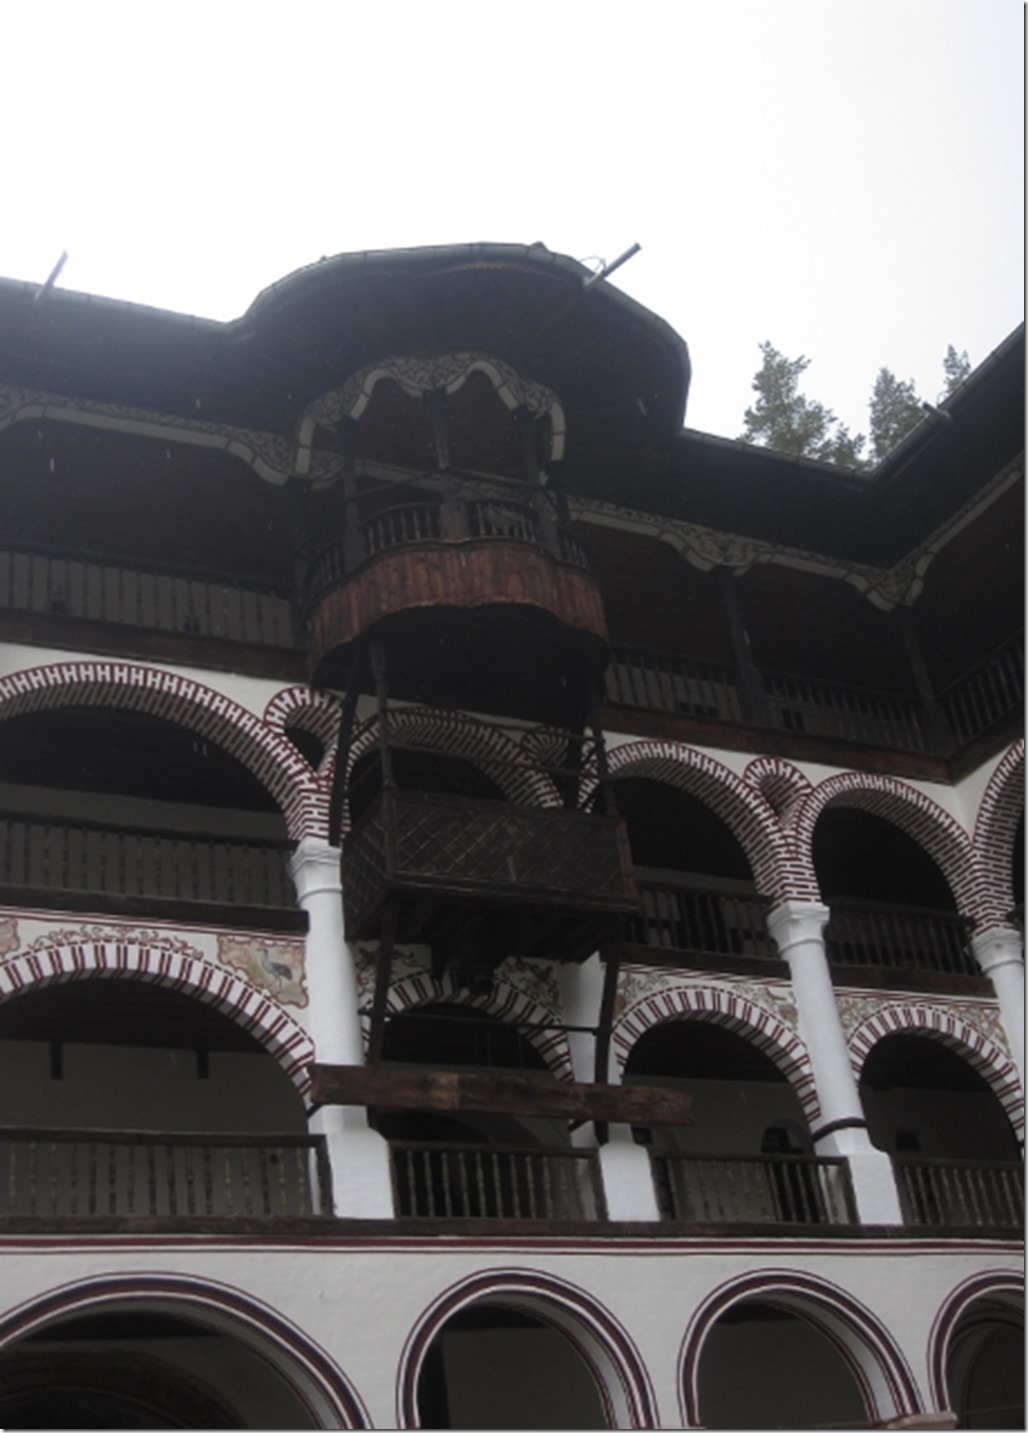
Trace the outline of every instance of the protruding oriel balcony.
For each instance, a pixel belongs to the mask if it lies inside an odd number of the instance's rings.
[[[479,496],[412,502],[383,509],[350,526],[340,540],[321,546],[309,569],[306,585],[311,681],[316,685],[346,687],[360,639],[373,631],[385,639],[389,652],[391,695],[418,700],[439,700],[450,706],[547,718],[564,716],[558,693],[597,682],[609,655],[601,595],[574,534],[557,520],[544,493],[537,490],[531,502]]]

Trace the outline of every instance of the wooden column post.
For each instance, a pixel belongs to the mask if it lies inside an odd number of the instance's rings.
[[[732,572],[727,567],[717,567],[716,572],[723,608],[726,613],[739,687],[740,700],[746,719],[752,724],[768,727],[774,725],[771,708],[762,680],[752,658],[748,634],[744,623]]]
[[[953,736],[944,711],[937,701],[932,683],[917,634],[913,611],[905,606],[897,610],[915,692],[919,701],[921,724],[927,747],[933,753],[945,755],[952,751],[954,745]]]

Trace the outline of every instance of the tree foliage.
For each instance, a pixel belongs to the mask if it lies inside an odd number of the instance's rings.
[[[859,466],[863,435],[852,435],[829,408],[799,392],[799,381],[809,364],[808,358],[789,359],[768,342],[760,344],[764,362],[751,383],[758,398],[744,414],[744,440],[797,456],[813,458],[848,466]]]
[[[872,458],[878,462],[909,433],[924,416],[924,407],[911,380],[898,380],[888,367],[878,370],[869,405],[869,421]]]
[[[967,378],[971,371],[971,365],[967,350],[962,350],[958,353],[953,345],[948,345],[943,365],[945,384],[944,392],[946,396],[953,393]]]
[[[767,341],[759,345],[763,361],[751,384],[757,399],[745,412],[742,439],[784,453],[856,468],[879,462],[918,424],[931,407],[920,398],[912,380],[899,380],[890,369],[882,366],[876,377],[869,404],[870,459],[863,458],[864,434],[852,434],[830,409],[800,391],[800,381],[811,361],[804,356],[791,360]],[[945,385],[943,397],[951,394],[967,379],[972,367],[967,353],[948,346],[943,362]]]

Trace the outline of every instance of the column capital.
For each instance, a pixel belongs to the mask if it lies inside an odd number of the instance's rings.
[[[823,932],[831,913],[828,906],[820,902],[805,902],[786,900],[773,907],[767,914],[767,927],[783,958],[795,947],[812,942],[822,943]]]
[[[1012,927],[994,927],[970,935],[971,950],[984,974],[990,975],[1000,967],[1013,964],[1020,966],[1024,965],[1023,940],[1020,932]]]
[[[301,904],[310,896],[327,892],[339,895],[342,889],[340,866],[341,850],[320,838],[306,837],[301,839],[289,861],[290,870]]]

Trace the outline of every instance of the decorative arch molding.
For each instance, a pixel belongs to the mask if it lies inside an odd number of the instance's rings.
[[[669,1020],[702,1020],[722,1026],[742,1036],[768,1055],[794,1090],[809,1125],[815,1127],[821,1116],[820,1103],[806,1048],[797,1033],[779,1016],[733,989],[708,986],[667,985],[656,993],[646,995],[626,1007],[616,1020],[612,1035],[612,1045],[622,1073],[633,1047],[646,1031]]]
[[[312,459],[315,428],[333,427],[344,419],[359,421],[369,405],[378,382],[391,379],[410,398],[419,399],[426,394],[442,391],[448,395],[458,391],[473,373],[482,372],[509,413],[524,408],[534,416],[550,418],[550,459],[555,462],[563,457],[566,425],[562,404],[555,394],[542,384],[526,380],[502,360],[484,353],[460,352],[425,358],[398,356],[383,359],[350,376],[342,385],[320,396],[306,408],[298,424],[295,470],[300,475],[307,473]]]
[[[541,1271],[496,1269],[472,1275],[451,1287],[423,1312],[406,1340],[400,1362],[397,1381],[397,1427],[418,1429],[417,1386],[427,1349],[448,1320],[473,1304],[500,1305],[526,1312],[565,1336],[587,1364],[596,1382],[610,1427],[644,1429],[660,1426],[651,1379],[637,1347],[623,1326],[599,1301],[576,1286]]]
[[[447,755],[457,756],[474,766],[500,788],[511,804],[554,808],[561,804],[558,791],[551,778],[533,767],[524,745],[478,719],[460,712],[421,707],[412,707],[389,711],[389,734]],[[368,752],[377,749],[379,738],[378,716],[366,720],[356,731],[349,753],[350,770]]]
[[[54,984],[77,979],[104,978],[139,979],[175,990],[214,1006],[258,1040],[270,1053],[303,1096],[309,1088],[308,1067],[316,1056],[310,1036],[274,999],[238,974],[213,963],[186,941],[153,931],[127,928],[84,927],[74,931],[51,931],[33,941],[26,949],[0,960],[0,1001]]]
[[[1021,737],[1005,754],[994,771],[982,796],[975,826],[974,843],[981,884],[978,909],[980,931],[995,926],[1009,926],[1013,895],[1011,879],[1016,832],[1024,811],[1024,741]]]
[[[329,780],[334,767],[336,743],[338,739],[340,722],[340,704],[323,692],[302,686],[292,686],[279,692],[268,702],[263,715],[264,722],[274,731],[285,734],[288,728],[298,728],[316,736],[324,745],[325,755],[318,768],[318,774],[324,780]]]
[[[902,830],[921,846],[936,863],[947,881],[961,914],[974,915],[976,903],[976,877],[972,843],[966,831],[942,808],[921,792],[892,777],[854,772],[844,772],[828,778],[813,789],[797,808],[794,821],[796,855],[808,866],[808,876],[818,890],[813,862],[813,837],[818,818],[829,808],[843,806],[862,810],[886,820]]]
[[[926,1035],[939,1040],[968,1062],[986,1080],[1005,1112],[1019,1141],[1024,1138],[1024,1104],[1017,1070],[1007,1055],[981,1032],[943,1006],[891,1002],[882,1006],[853,1029],[849,1038],[850,1059],[858,1082],[869,1053],[881,1039],[890,1034],[907,1033]]]
[[[441,1003],[471,1008],[505,1023],[524,1022],[532,1026],[558,1026],[562,1021],[560,994],[552,967],[542,962],[531,962],[515,956],[504,961],[494,973],[491,993],[479,996],[457,986],[448,971],[437,977],[413,954],[399,949],[394,954],[393,973],[386,1004],[388,1018]],[[563,1029],[525,1028],[519,1032],[534,1047],[556,1078],[573,1082],[574,1074],[567,1034]],[[367,1004],[372,994],[375,956],[359,946],[358,981],[362,1004]],[[371,1032],[365,1028],[364,1037],[366,1045]]]
[[[368,1412],[350,1380],[311,1337],[273,1308],[231,1286],[186,1276],[137,1273],[90,1278],[66,1284],[20,1305],[0,1319],[0,1349],[5,1348],[68,1316],[82,1317],[114,1311],[169,1311],[239,1341],[260,1355],[284,1379],[320,1428],[370,1428]]]
[[[955,1287],[942,1303],[933,1321],[928,1340],[927,1361],[930,1394],[935,1407],[941,1410],[951,1408],[947,1372],[953,1336],[961,1320],[979,1303],[1001,1304],[1020,1315],[1023,1324],[1024,1300],[1024,1283],[1022,1274],[1006,1269],[995,1269],[976,1274]]]
[[[683,1427],[702,1428],[698,1391],[700,1362],[704,1343],[713,1325],[727,1310],[747,1300],[769,1304],[799,1316],[817,1328],[842,1355],[858,1385],[868,1413],[869,1427],[889,1426],[894,1420],[920,1413],[924,1408],[911,1370],[892,1334],[866,1307],[841,1288],[821,1278],[791,1269],[769,1269],[742,1275],[719,1286],[696,1309],[687,1326],[679,1354],[679,1392]]]
[[[76,661],[29,668],[0,679],[0,719],[67,706],[108,707],[130,709],[169,720],[213,741],[248,768],[266,786],[283,811],[290,838],[326,833],[328,794],[304,760],[287,739],[254,714],[216,690],[170,670],[114,661]]]
[[[813,789],[811,781],[789,761],[779,757],[763,756],[750,762],[743,773],[743,780],[753,787],[767,802],[774,812],[782,826],[788,829],[799,804]]]
[[[663,740],[640,740],[612,747],[607,758],[611,779],[644,778],[664,783],[702,801],[723,820],[742,847],[748,861],[758,890],[776,902],[795,894],[787,839],[766,798],[715,758],[680,743]],[[818,898],[805,890],[803,899]]]

